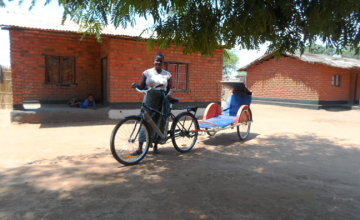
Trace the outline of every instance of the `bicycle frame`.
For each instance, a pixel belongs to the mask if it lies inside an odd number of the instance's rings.
[[[169,118],[170,116],[173,121],[174,122],[178,122],[178,121],[176,117],[171,111],[173,109],[173,105],[171,102],[169,108],[166,114],[159,111],[151,107],[146,105],[145,102],[147,95],[148,92],[154,88],[155,87],[152,87],[146,90],[140,90],[136,88],[136,90],[142,93],[144,93],[144,97],[141,108],[141,111],[139,115],[141,118],[141,123],[148,123],[155,131],[159,136],[161,138],[153,140],[153,142],[165,142],[170,139],[177,136],[167,136],[170,132],[168,131],[169,123]],[[163,117],[165,117],[165,128],[164,133],[160,131],[159,127],[155,124],[149,115],[145,110],[145,108],[149,109],[149,110],[161,115]],[[193,111],[195,116],[197,109],[197,107],[193,107],[191,108],[187,107],[185,108],[175,108],[178,109],[187,109],[188,112]],[[179,127],[180,130],[185,128],[183,123],[182,125],[180,121],[177,125],[177,127],[179,123],[182,127],[183,128]],[[193,126],[191,122],[190,127]]]

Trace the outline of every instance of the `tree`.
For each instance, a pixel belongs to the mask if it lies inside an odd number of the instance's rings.
[[[239,61],[239,57],[234,53],[230,50],[226,49],[224,50],[223,63],[223,75],[230,75],[232,72],[237,70],[236,65]]]
[[[318,54],[324,54],[332,56],[337,54],[337,52],[335,48],[327,47],[317,44],[311,44],[308,48],[308,49],[311,53]],[[343,57],[351,58],[360,59],[360,54],[355,55],[355,51],[353,51],[347,48],[343,48],[338,54],[339,54]]]
[[[242,77],[246,77],[247,73],[246,71],[239,71],[235,77],[236,78],[238,79]]]
[[[59,5],[64,7],[64,19],[68,16],[77,23],[81,25],[81,30],[85,30],[85,33],[94,34],[101,42],[101,31],[104,26],[112,24],[116,27],[134,25],[136,17],[153,18],[155,24],[146,31],[151,31],[152,37],[147,41],[148,47],[153,48],[156,43],[162,48],[168,48],[175,43],[177,49],[182,46],[184,54],[191,53],[212,54],[221,45],[225,45],[229,48],[239,45],[246,49],[258,49],[260,45],[266,42],[270,43],[268,50],[275,51],[277,56],[281,56],[284,51],[293,53],[298,49],[302,52],[313,42],[319,38],[328,46],[336,48],[338,52],[343,48],[349,47],[358,55],[360,51],[359,43],[360,39],[360,0],[259,0],[255,1],[251,0],[80,0],[58,0]],[[5,7],[4,0],[0,0],[0,6]],[[32,0],[34,6],[36,0]]]
[[[343,57],[358,59],[360,60],[360,54],[355,54],[355,51],[351,51],[348,49],[344,50],[339,54]]]

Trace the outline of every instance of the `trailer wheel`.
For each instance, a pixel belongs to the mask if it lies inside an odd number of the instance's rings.
[[[251,117],[248,109],[246,108],[244,108],[241,113],[240,116],[240,123],[248,122],[244,124],[237,127],[237,131],[238,135],[241,140],[245,140],[248,136],[250,131],[251,123]]]
[[[214,135],[218,132],[214,131],[206,131],[206,133],[210,136],[216,136]],[[208,130],[207,127],[206,130]]]

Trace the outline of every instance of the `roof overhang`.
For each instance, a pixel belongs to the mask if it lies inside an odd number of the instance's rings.
[[[306,53],[301,54],[300,52],[295,52],[295,54],[285,53],[282,54],[282,57],[290,57],[295,59],[299,59],[305,62],[307,62],[315,64],[321,64],[326,65],[337,68],[348,69],[360,69],[360,60],[350,58],[334,57],[322,54],[318,54]],[[238,71],[246,71],[250,68],[254,66],[259,65],[264,62],[269,60],[275,58],[275,52],[271,52],[271,53],[263,55],[263,56],[255,60],[249,64],[244,66],[237,70]]]
[[[33,28],[27,27],[23,27],[4,25],[0,25],[1,30],[16,30],[20,31],[22,30],[37,31],[46,32],[59,33],[75,35],[81,36],[85,33],[74,31],[55,30],[47,29]],[[121,39],[136,40],[134,41],[141,40],[147,40],[150,38],[145,38],[137,36],[118,35],[115,35],[102,33],[100,36],[103,38],[117,38]]]

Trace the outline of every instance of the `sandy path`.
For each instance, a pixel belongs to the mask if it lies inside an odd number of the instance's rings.
[[[112,157],[109,150],[109,137],[115,122],[107,121],[86,123],[10,125],[4,112],[0,111],[0,132],[1,138],[0,153],[0,219],[197,219],[360,219],[360,111],[321,111],[261,105],[252,105],[254,119],[249,140],[240,142],[234,129],[219,133],[214,138],[200,137],[196,146],[191,152],[184,154],[176,153],[170,142],[160,147],[161,153],[157,155],[150,154],[137,166],[125,167],[116,162]]]

